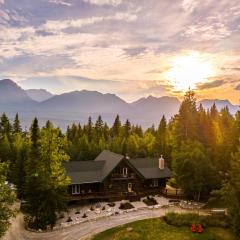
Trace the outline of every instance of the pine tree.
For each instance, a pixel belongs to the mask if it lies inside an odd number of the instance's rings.
[[[83,135],[80,139],[79,143],[80,149],[79,157],[77,158],[80,160],[89,160],[90,158],[89,159],[90,153],[90,145],[87,137],[84,133]]]
[[[23,138],[22,134],[18,133],[14,137],[12,150],[14,157],[14,161],[10,170],[10,175],[13,182],[17,187],[17,193],[19,198],[21,199],[24,195],[26,175],[25,167],[27,163],[29,155],[29,140]]]
[[[7,176],[7,167],[6,163],[1,163],[1,160],[0,163],[0,238],[3,237],[4,234],[10,225],[10,220],[14,215],[14,211],[12,207],[16,199],[15,200],[15,196],[9,187],[5,183],[7,179],[6,174]]]
[[[213,119],[217,118],[219,113],[218,112],[215,102],[214,103],[213,105],[210,109],[210,115],[212,119]]]
[[[209,160],[207,155],[202,144],[196,141],[189,140],[182,143],[181,147],[173,152],[173,167],[175,175],[177,182],[184,191],[187,196],[195,199],[193,200],[199,201],[202,193],[208,194],[214,189],[215,183],[215,179],[212,177],[216,174],[210,161]]]
[[[131,124],[129,120],[127,119],[125,123],[124,128],[125,137],[128,137],[131,133]]]
[[[5,132],[3,136],[1,140],[0,138],[0,158],[2,162],[6,162],[10,161],[11,157],[11,148],[10,144],[9,139],[7,136],[7,132],[6,134]]]
[[[3,113],[0,119],[0,137],[5,135],[6,134],[9,139],[12,132],[12,127],[10,122],[6,114],[4,113]]]
[[[162,155],[166,157],[167,153],[167,123],[164,114],[160,122],[159,126],[157,130],[155,144],[155,148],[157,156],[158,156]]]
[[[37,197],[41,187],[41,182],[39,178],[38,178],[41,166],[40,165],[40,147],[41,149],[40,140],[40,131],[37,118],[34,118],[34,119],[30,128],[30,145],[29,156],[26,163],[25,167],[26,177],[24,189],[24,198],[28,203],[29,207],[27,210],[32,217],[33,215],[35,219],[34,222],[36,222],[36,226],[38,226],[38,222],[40,221],[40,210],[39,212],[38,207],[40,204],[39,200]]]
[[[228,215],[230,219],[231,225],[236,234],[240,237],[240,140],[239,140],[237,152],[232,156],[231,166],[229,174],[229,179],[225,184],[222,190],[223,197],[228,206]]]
[[[112,137],[118,137],[120,135],[121,123],[119,115],[117,115],[114,122],[112,127],[111,132]]]
[[[88,119],[88,123],[86,127],[86,131],[88,139],[88,141],[91,141],[93,136],[93,126],[92,119],[90,116]]]
[[[186,141],[190,139],[193,140],[199,140],[199,133],[198,118],[196,105],[196,101],[195,94],[193,91],[190,90],[185,94],[184,99],[180,107],[179,112],[177,116],[175,116],[176,121],[175,132],[176,139],[179,145],[182,141]]]
[[[65,174],[64,169],[61,164],[69,158],[63,150],[63,140],[60,136],[59,129],[53,127],[53,126],[49,121],[40,133],[39,131],[37,122],[35,118],[31,129],[32,147],[33,148],[31,153],[37,153],[37,158],[38,162],[36,163],[31,160],[33,170],[27,172],[29,179],[27,183],[28,190],[26,195],[26,199],[29,205],[28,212],[32,218],[33,227],[45,229],[49,225],[53,227],[57,218],[57,214],[66,208],[67,186],[69,181]]]
[[[95,126],[95,130],[97,142],[100,138],[104,137],[103,136],[103,130],[104,124],[101,116],[99,115],[96,121]]]
[[[19,118],[18,113],[17,113],[14,120],[13,127],[13,131],[15,134],[18,133],[22,132],[22,128],[21,127]]]

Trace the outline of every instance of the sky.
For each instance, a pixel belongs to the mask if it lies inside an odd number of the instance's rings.
[[[96,90],[103,93],[114,93],[130,102],[142,97],[150,95],[158,97],[167,95],[181,98],[186,90],[190,88],[195,90],[199,99],[208,98],[229,99],[232,103],[239,104],[240,100],[240,4],[238,0],[96,0],[0,0],[0,79],[10,78],[26,89],[35,88],[44,88],[55,94],[76,90]]]

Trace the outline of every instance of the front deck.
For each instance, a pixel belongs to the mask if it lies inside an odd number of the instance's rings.
[[[166,193],[165,189],[161,189],[158,188],[154,189],[148,189],[143,191],[135,192],[110,192],[112,191],[104,192],[95,192],[69,196],[69,200],[72,201],[91,200],[106,200],[110,201],[117,200],[122,200],[127,199],[133,201],[139,200],[142,197],[150,195],[154,195],[158,194],[162,195],[166,195]]]

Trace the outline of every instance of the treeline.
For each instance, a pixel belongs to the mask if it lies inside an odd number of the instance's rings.
[[[114,152],[126,155],[132,158],[139,157],[156,156],[160,156],[160,154],[168,155],[170,154],[169,143],[167,139],[167,123],[165,117],[162,118],[158,128],[156,130],[153,126],[144,132],[140,126],[131,124],[129,120],[123,123],[123,125],[118,114],[113,124],[110,128],[102,119],[100,115],[94,124],[90,116],[87,124],[82,126],[79,124],[73,124],[67,128],[66,136],[67,138],[67,146],[66,150],[70,157],[70,160],[80,161],[81,160],[93,160],[103,149],[108,149]]]
[[[163,154],[173,172],[171,183],[182,188],[187,196],[196,200],[208,197],[213,190],[226,189],[233,194],[231,199],[239,200],[240,186],[233,183],[237,177],[236,171],[240,172],[238,164],[240,152],[240,110],[235,116],[231,115],[227,107],[218,112],[215,104],[207,111],[201,106],[197,106],[194,92],[188,90],[178,112],[168,123],[163,115],[157,127],[153,126],[145,131],[138,125],[131,124],[129,120],[122,123],[118,115],[112,126],[108,126],[99,115],[95,123],[90,117],[85,125],[73,124],[67,128],[66,134],[54,126],[49,120],[44,127],[40,128],[37,119],[34,120],[28,132],[23,131],[17,114],[14,121],[10,122],[5,113],[0,117],[0,155],[1,163],[6,163],[10,166],[6,177],[17,186],[18,197],[23,198],[27,201],[29,207],[27,210],[30,216],[29,223],[38,228],[44,228],[48,225],[54,226],[58,213],[66,207],[66,192],[68,181],[61,163],[68,160],[81,161],[92,160],[104,149],[106,149],[132,157],[158,157]],[[240,208],[239,204],[230,204],[235,206]]]

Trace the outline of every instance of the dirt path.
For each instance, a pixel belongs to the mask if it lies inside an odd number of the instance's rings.
[[[20,213],[14,221],[7,234],[2,240],[49,240],[47,239],[54,240],[77,240],[88,239],[95,234],[116,226],[124,224],[138,220],[158,217],[163,216],[169,211],[182,212],[187,212],[183,210],[178,208],[172,208],[168,209],[155,209],[153,210],[149,209],[139,210],[135,212],[128,213],[121,215],[113,216],[83,223],[52,232],[38,233],[30,232],[25,230],[23,224],[23,217]]]

